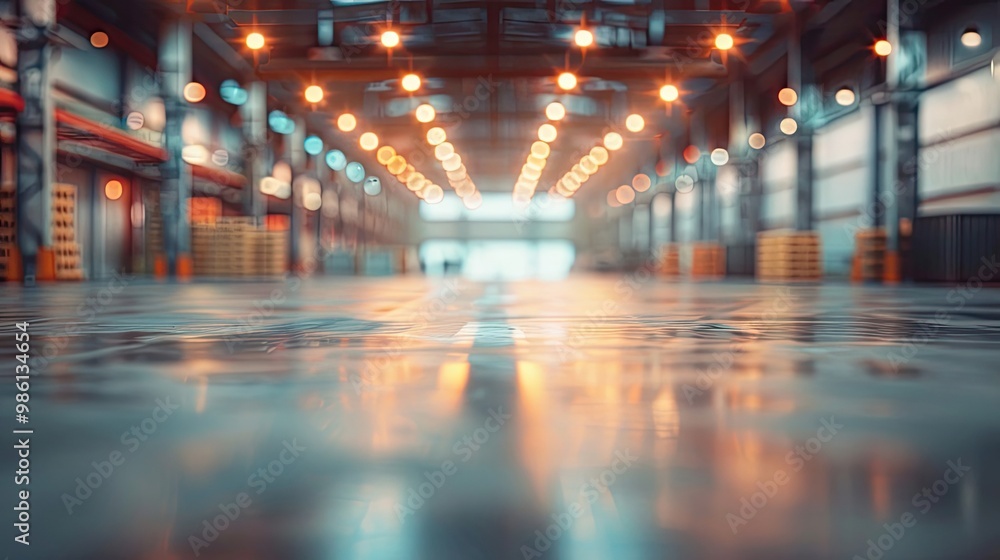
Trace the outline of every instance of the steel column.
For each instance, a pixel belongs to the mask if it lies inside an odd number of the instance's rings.
[[[17,121],[18,162],[17,181],[17,240],[23,263],[24,281],[55,280],[55,256],[53,252],[52,211],[53,182],[55,177],[56,149],[54,110],[50,69],[52,47],[49,37],[55,18],[55,0],[21,0],[19,7],[23,23],[18,33],[18,81],[25,106]]]
[[[813,120],[820,112],[822,105],[821,96],[814,84],[808,46],[802,44],[809,41],[813,32],[805,30],[805,16],[797,13],[794,30],[789,36],[788,61],[788,86],[798,93],[799,101],[789,109],[790,116],[795,119],[798,125],[798,132],[790,139],[795,143],[796,157],[796,205],[794,223],[794,228],[799,231],[813,230]]]
[[[299,117],[295,119],[295,129],[293,133],[285,137],[284,153],[291,168],[293,176],[290,200],[290,225],[289,256],[292,270],[296,270],[301,264],[300,236],[304,221],[303,216],[304,208],[302,207],[301,176],[306,174],[307,161],[304,146],[306,134],[306,124],[303,118]]]
[[[266,100],[267,94],[267,83],[262,81],[257,81],[247,85],[248,97],[247,102],[239,109],[243,120],[243,132],[245,143],[243,163],[245,173],[247,177],[247,187],[243,193],[243,208],[245,215],[260,219],[266,212],[266,199],[259,189],[260,181],[268,174],[269,155]]]
[[[163,221],[164,247],[167,273],[178,278],[191,275],[191,236],[188,212],[188,206],[192,190],[192,176],[190,167],[182,158],[184,143],[182,131],[188,108],[183,93],[185,86],[191,81],[192,69],[192,26],[189,20],[181,17],[164,25],[159,54],[159,68],[161,79],[161,93],[164,103],[166,120],[163,137],[163,145],[167,153],[167,159],[161,166],[161,209]]]

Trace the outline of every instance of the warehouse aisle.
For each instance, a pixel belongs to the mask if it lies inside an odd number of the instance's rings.
[[[991,475],[1000,467],[1000,382],[996,376],[1000,322],[1000,293],[975,289],[793,286],[734,283],[668,283],[638,275],[577,277],[564,282],[477,283],[461,280],[333,278],[265,284],[157,284],[135,278],[33,289],[10,287],[0,295],[6,337],[14,321],[29,320],[37,354],[32,388],[34,436],[32,487],[45,490],[34,499],[35,557],[56,560],[67,547],[79,559],[385,559],[559,558],[563,559],[776,558],[986,558],[1000,546],[1000,489]]]

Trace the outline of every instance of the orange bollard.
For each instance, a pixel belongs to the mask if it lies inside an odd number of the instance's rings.
[[[885,264],[884,279],[885,283],[890,284],[899,284],[901,281],[901,265],[898,252],[892,251],[887,251]]]
[[[191,279],[193,275],[193,263],[191,257],[185,254],[182,254],[178,256],[176,268],[177,267],[176,275],[179,280],[187,281]]]
[[[52,249],[44,247],[40,247],[36,256],[36,281],[56,281],[55,253]]]
[[[168,268],[166,259],[164,255],[156,255],[154,259],[154,277],[158,279],[163,279],[167,278],[168,274]]]

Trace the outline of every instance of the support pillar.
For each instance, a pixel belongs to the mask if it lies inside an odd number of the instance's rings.
[[[267,83],[262,81],[257,81],[247,85],[248,97],[247,102],[240,108],[243,124],[243,132],[245,144],[243,165],[247,180],[247,188],[243,192],[243,210],[246,216],[257,218],[258,223],[266,213],[266,200],[259,187],[262,179],[267,176],[270,160],[269,147],[267,143]]]
[[[791,139],[795,143],[796,159],[796,203],[794,223],[794,229],[798,231],[808,231],[813,229],[813,119],[820,113],[822,106],[821,94],[814,84],[808,46],[813,32],[806,31],[803,14],[797,14],[793,33],[789,37],[788,62],[788,86],[798,93],[798,102],[789,109],[789,115],[797,121],[798,129]]]
[[[163,137],[163,144],[168,158],[161,166],[161,208],[163,223],[165,267],[156,267],[177,278],[187,278],[192,274],[191,237],[188,208],[192,190],[192,176],[190,167],[182,158],[184,143],[182,133],[183,124],[187,114],[187,104],[183,96],[184,87],[191,81],[192,69],[192,29],[190,21],[182,16],[166,23],[163,30],[159,56],[161,83],[161,93],[164,103],[166,120]]]
[[[301,264],[301,245],[300,240],[304,219],[304,209],[302,205],[301,177],[307,172],[307,161],[304,146],[306,134],[306,125],[304,119],[296,117],[294,132],[284,138],[285,142],[284,150],[293,175],[292,188],[290,199],[290,228],[289,251],[290,265],[292,270],[297,270]]]
[[[56,128],[50,69],[52,48],[49,38],[55,19],[55,0],[21,0],[18,5],[23,24],[18,34],[18,80],[25,107],[18,117],[17,228],[18,247],[23,263],[23,272],[25,282],[55,280],[55,255],[53,249],[52,214],[53,182],[55,178]]]
[[[910,278],[908,240],[919,204],[918,189],[919,149],[918,120],[918,105],[919,93],[926,71],[926,39],[921,32],[900,29],[899,0],[888,0],[888,39],[894,48],[887,61],[887,85],[892,100],[886,125],[890,130],[887,162],[890,172],[892,192],[889,197],[892,202],[886,218],[887,243],[885,282],[897,282]]]

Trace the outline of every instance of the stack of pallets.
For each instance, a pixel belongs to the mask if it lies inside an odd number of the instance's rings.
[[[691,276],[698,278],[718,278],[725,276],[725,249],[718,243],[701,242],[692,244]]]
[[[680,252],[678,244],[669,244],[664,246],[661,252],[661,260],[659,264],[659,274],[665,277],[680,277]]]
[[[757,279],[765,281],[819,281],[823,277],[821,240],[817,231],[806,231],[776,230],[759,233],[757,247]]]
[[[7,279],[11,264],[11,260],[16,244],[16,191],[12,188],[0,188],[0,281]]]
[[[221,200],[217,198],[207,197],[194,197],[189,200],[189,210],[190,222],[192,225],[199,224],[214,224],[222,213],[222,207]]]
[[[256,226],[253,218],[237,217],[218,217],[215,223],[192,224],[192,248],[194,273],[199,276],[234,277],[247,277],[278,276],[284,273],[287,259],[286,240],[286,231],[272,231]]]
[[[854,278],[860,281],[882,281],[885,275],[887,240],[887,234],[884,228],[872,228],[858,231],[855,235]]]
[[[76,240],[75,224],[77,193],[76,185],[56,184],[53,188],[52,222],[53,232],[53,251],[55,255],[55,276],[57,280],[83,280],[83,274],[80,247]]]

